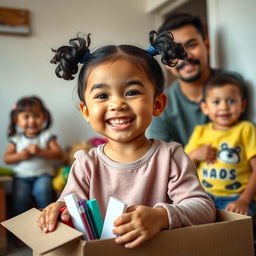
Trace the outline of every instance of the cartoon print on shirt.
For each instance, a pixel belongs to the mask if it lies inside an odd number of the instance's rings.
[[[228,147],[228,144],[226,143],[222,143],[221,145],[221,149],[218,153],[217,156],[219,160],[225,163],[232,164],[238,164],[240,161],[240,156],[241,148],[239,146],[235,147]]]
[[[241,149],[239,146],[235,147],[228,147],[228,143],[223,143],[222,142],[220,151],[218,151],[217,156],[218,160],[220,161],[231,165],[240,163],[240,157]],[[232,168],[229,170],[225,168],[222,168],[218,170],[215,168],[203,168],[203,177],[209,179],[218,179],[222,180],[227,179],[232,180],[236,180],[236,169]],[[241,187],[241,183],[237,181],[234,182],[234,183],[226,185],[225,188],[226,189],[230,190],[237,189]],[[206,188],[212,188],[213,186],[214,185],[204,179],[202,181],[202,185]]]

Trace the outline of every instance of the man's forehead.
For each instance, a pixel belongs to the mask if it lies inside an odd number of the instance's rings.
[[[182,43],[182,44],[186,43],[190,40],[195,39],[193,40],[201,39],[202,41],[202,37],[201,35],[193,25],[185,25],[183,27],[171,30],[170,32],[173,34],[175,42]]]

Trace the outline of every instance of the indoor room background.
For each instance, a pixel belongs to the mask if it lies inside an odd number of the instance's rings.
[[[15,103],[21,96],[38,95],[43,99],[51,112],[53,117],[52,131],[58,136],[58,140],[63,149],[75,142],[86,140],[97,135],[83,119],[78,108],[79,104],[76,89],[76,79],[68,82],[57,78],[54,73],[55,65],[49,64],[52,56],[51,48],[55,49],[64,43],[68,43],[69,38],[76,36],[77,32],[90,33],[92,41],[91,46],[92,50],[107,44],[134,44],[145,48],[149,45],[148,34],[150,30],[157,29],[165,15],[174,11],[188,11],[201,16],[208,28],[211,47],[211,55],[210,62],[213,67],[220,67],[240,72],[248,83],[250,88],[251,104],[250,116],[252,121],[256,122],[255,102],[256,88],[255,49],[256,31],[254,27],[256,20],[255,14],[256,6],[256,0],[128,0],[53,0],[0,0],[0,7],[18,8],[29,10],[30,18],[31,34],[27,36],[13,35],[0,35],[0,139],[1,143],[0,150],[0,166],[6,166],[3,162],[3,154],[7,145],[7,128],[9,121],[9,113]]]

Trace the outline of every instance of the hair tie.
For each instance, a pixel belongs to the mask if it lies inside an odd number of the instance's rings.
[[[155,56],[159,54],[157,50],[154,46],[150,45],[146,50],[148,52],[153,56]]]
[[[89,58],[91,55],[91,53],[89,49],[87,49],[84,53],[80,59],[79,63],[84,64],[87,58]]]
[[[12,108],[13,112],[14,111],[17,109],[17,105],[13,105]]]

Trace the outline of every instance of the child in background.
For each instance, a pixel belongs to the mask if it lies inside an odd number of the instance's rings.
[[[213,199],[217,208],[243,214],[256,215],[256,203],[255,199],[256,193],[256,130],[254,124],[247,121],[241,121],[239,120],[246,107],[247,103],[246,89],[242,81],[231,75],[225,74],[221,74],[211,79],[203,90],[203,100],[201,104],[201,109],[209,118],[212,122],[204,125],[200,125],[196,127],[185,149],[191,158],[198,166],[198,171],[200,180],[205,189]]]
[[[14,164],[13,168],[15,175],[13,186],[13,208],[15,216],[16,215],[28,210],[31,206],[32,195],[37,203],[38,208],[43,208],[55,200],[53,199],[52,179],[55,173],[53,164],[50,159],[62,159],[62,151],[57,142],[56,137],[51,134],[48,130],[51,124],[51,115],[40,98],[34,96],[32,97],[25,97],[20,99],[10,113],[10,123],[8,133],[9,143],[4,156],[4,160],[6,164]]]
[[[167,143],[157,140],[146,138],[145,131],[149,125],[153,116],[159,116],[163,111],[166,104],[166,97],[163,93],[164,81],[163,73],[159,64],[153,56],[162,54],[162,62],[167,65],[175,65],[177,59],[186,59],[186,54],[181,45],[174,42],[170,34],[166,32],[158,35],[153,30],[150,34],[151,45],[147,51],[133,45],[108,46],[102,47],[91,53],[89,49],[90,41],[89,34],[86,41],[80,37],[70,40],[70,46],[60,47],[56,52],[52,62],[58,65],[56,69],[57,76],[66,79],[73,79],[73,75],[77,72],[79,62],[83,63],[79,74],[78,85],[78,92],[80,100],[80,110],[86,121],[90,123],[94,130],[108,139],[106,143],[93,149],[88,153],[84,151],[78,151],[75,155],[76,159],[72,167],[67,183],[59,200],[44,209],[38,221],[40,228],[45,232],[54,231],[59,210],[65,204],[63,198],[70,193],[76,193],[79,199],[88,199],[96,198],[99,204],[102,215],[105,216],[109,196],[114,196],[125,202],[130,206],[125,213],[115,220],[113,233],[117,236],[116,243],[123,244],[127,248],[134,248],[157,234],[161,229],[174,228],[191,225],[211,222],[215,221],[215,209],[213,203],[201,186],[193,163],[177,143]],[[70,216],[66,210],[61,216],[62,220],[67,220]]]

